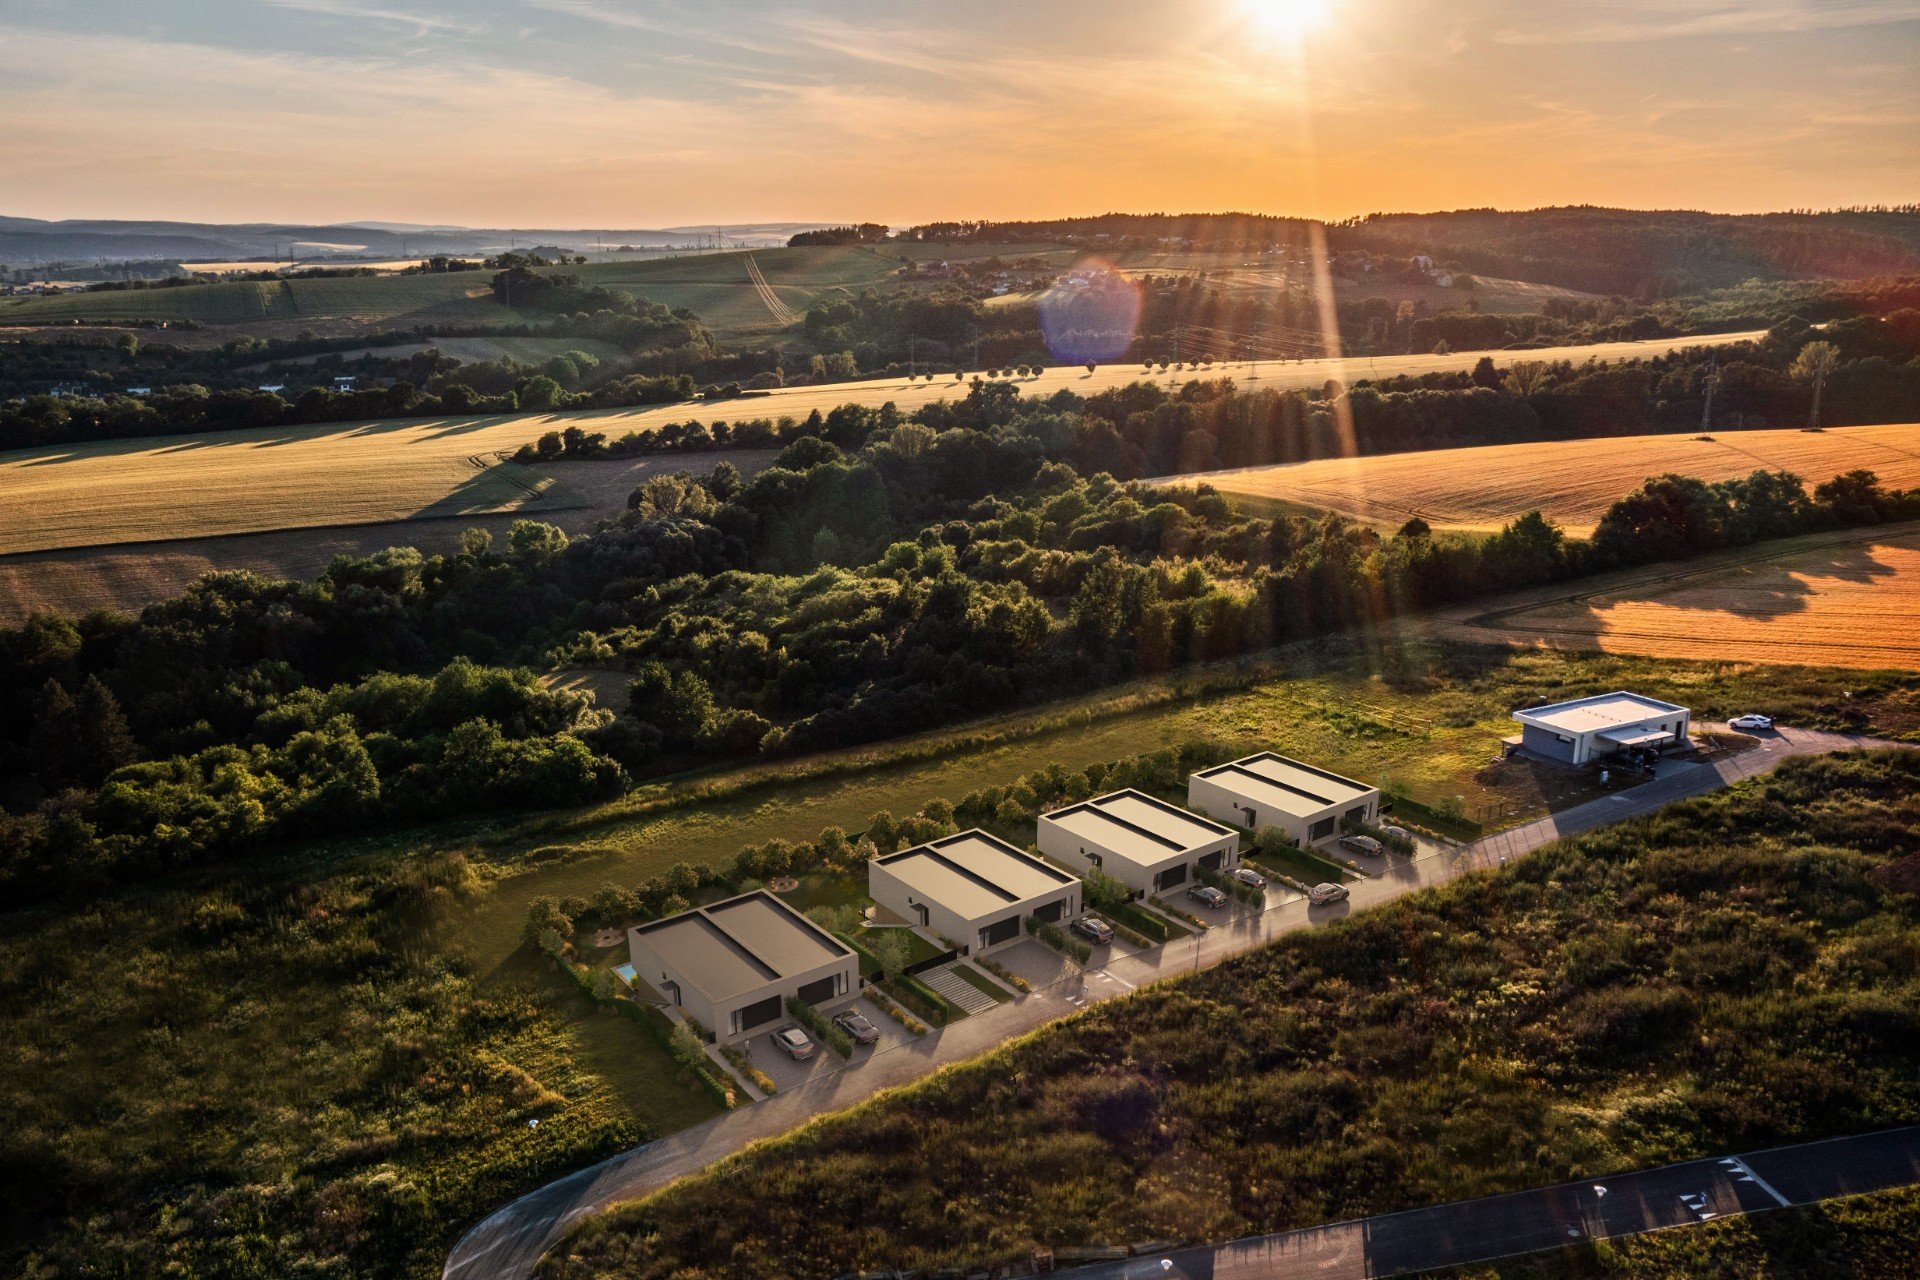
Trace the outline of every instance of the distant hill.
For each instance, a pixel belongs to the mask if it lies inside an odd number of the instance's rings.
[[[1853,279],[1920,271],[1920,208],[1730,215],[1686,211],[1640,211],[1581,206],[1506,212],[1484,209],[1424,214],[1374,214],[1329,228],[1331,241],[1340,247],[1391,253],[1428,253],[1456,268],[1601,293],[1655,296],[1735,285],[1749,279]]]
[[[0,216],[0,264],[22,267],[61,262],[139,262],[176,258],[218,261],[281,257],[291,245],[356,245],[343,253],[386,258],[406,255],[459,254],[495,251],[508,246],[550,245],[579,252],[603,245],[695,246],[710,240],[716,232],[749,247],[783,245],[794,232],[826,225],[819,223],[778,223],[676,228],[610,229],[472,228],[369,222],[330,224],[224,224],[162,221],[82,219],[55,221]]]
[[[1596,293],[1659,296],[1734,285],[1750,279],[1855,279],[1920,271],[1920,207],[1749,215],[1567,207],[1508,212],[1486,209],[1431,213],[1372,214],[1325,227],[1329,248],[1401,255],[1428,254],[1454,269]],[[1111,214],[1024,222],[952,221],[925,224],[899,233],[901,239],[926,242],[1052,241],[1092,248],[1306,249],[1311,221],[1256,214]]]

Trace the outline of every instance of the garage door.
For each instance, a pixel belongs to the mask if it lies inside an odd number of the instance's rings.
[[[1220,868],[1224,854],[1224,850],[1216,850],[1202,856],[1198,859],[1198,864],[1202,869],[1216,870]]]
[[[1162,890],[1180,885],[1188,879],[1188,865],[1183,863],[1160,873],[1156,877],[1156,887]]]
[[[1010,917],[987,927],[981,931],[981,943],[982,947],[995,945],[1011,940],[1019,935],[1022,923],[1018,917]]]
[[[1064,913],[1065,905],[1064,900],[1055,900],[1036,909],[1033,913],[1036,919],[1043,923],[1056,923],[1061,919]]]
[[[815,1005],[831,999],[838,993],[836,975],[830,975],[822,979],[801,986],[797,993],[799,999],[809,1005]]]
[[[782,1011],[782,1002],[777,994],[739,1010],[737,1015],[739,1031],[745,1031],[778,1019]]]

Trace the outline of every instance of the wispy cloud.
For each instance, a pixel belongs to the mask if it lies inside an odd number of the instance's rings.
[[[1583,6],[1579,17],[1504,28],[1495,37],[1499,42],[1522,45],[1618,43],[1709,36],[1746,36],[1802,33],[1904,23],[1920,21],[1920,4],[1910,0],[1842,0],[1838,3],[1818,3],[1814,0],[1627,0],[1623,3]]]
[[[269,7],[361,21],[376,22],[410,28],[415,35],[422,36],[437,33],[479,34],[485,31],[484,25],[427,14],[368,5],[352,0],[266,0]]]

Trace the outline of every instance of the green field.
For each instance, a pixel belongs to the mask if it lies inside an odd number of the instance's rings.
[[[411,327],[415,325],[523,322],[546,318],[512,311],[490,299],[487,271],[431,275],[291,279],[275,282],[237,281],[163,289],[0,298],[0,325],[34,325],[77,319],[114,322],[163,321],[257,328],[264,332],[294,332],[306,327],[322,333]],[[604,262],[555,269],[579,275],[585,282],[619,288],[670,307],[693,309],[712,330],[724,336],[772,333],[779,327],[747,278],[743,251]],[[788,305],[803,312],[815,297],[879,283],[899,269],[899,259],[856,246],[758,250],[752,254],[766,277]]]

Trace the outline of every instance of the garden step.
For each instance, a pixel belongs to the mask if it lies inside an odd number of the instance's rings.
[[[992,997],[953,972],[959,961],[924,971],[916,975],[918,980],[970,1016],[995,1007],[999,1002]]]

